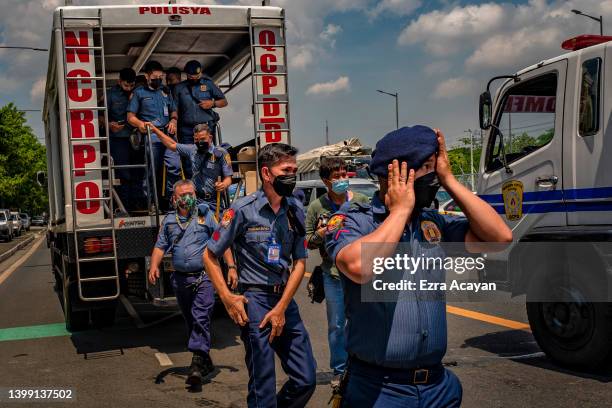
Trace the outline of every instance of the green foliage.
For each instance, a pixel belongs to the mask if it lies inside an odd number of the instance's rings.
[[[469,137],[459,139],[459,146],[448,150],[449,160],[452,168],[453,174],[457,175],[474,173],[478,173],[479,169],[480,160],[482,149],[479,135],[474,135],[473,142],[474,140],[474,150],[473,154],[474,158],[473,163],[475,169],[470,169],[470,145],[471,141]]]
[[[25,113],[18,111],[14,104],[10,103],[0,108],[0,205],[4,208],[18,209],[27,212],[31,215],[36,215],[48,210],[48,198],[46,189],[38,185],[36,181],[36,171],[46,171],[46,148],[39,143],[31,128],[26,124]]]

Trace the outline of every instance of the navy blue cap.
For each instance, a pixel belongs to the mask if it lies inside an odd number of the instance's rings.
[[[436,133],[429,127],[420,125],[416,125],[411,127],[403,127],[387,134],[377,142],[370,165],[370,172],[379,176],[387,177],[388,171],[388,164],[396,159],[400,162],[405,161],[409,169],[419,169],[431,155],[437,151],[438,147],[438,143]]]
[[[184,68],[184,72],[188,75],[196,75],[201,73],[202,69],[201,65],[198,61],[194,60],[189,60],[186,64]]]

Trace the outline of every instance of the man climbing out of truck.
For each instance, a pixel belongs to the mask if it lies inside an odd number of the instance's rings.
[[[138,129],[143,135],[147,132],[145,123],[149,122],[171,134],[176,134],[177,124],[177,117],[176,106],[171,95],[164,91],[162,87],[162,79],[164,72],[162,65],[156,61],[148,61],[144,68],[145,76],[147,80],[147,86],[137,87],[133,92],[129,100],[127,119],[130,124]],[[167,208],[167,201],[163,197],[169,197],[173,183],[179,179],[181,175],[180,159],[177,153],[167,149],[157,137],[153,137],[151,141],[153,160],[153,166],[156,178],[158,199],[161,209]],[[165,185],[163,185],[164,173],[164,163],[166,167]]]
[[[194,184],[189,180],[180,180],[174,185],[172,201],[174,211],[170,211],[163,220],[151,258],[151,265],[148,278],[153,285],[160,276],[159,265],[165,253],[171,252],[173,265],[175,269],[171,276],[172,285],[179,305],[186,322],[189,333],[188,349],[193,353],[192,361],[186,383],[192,386],[200,386],[203,378],[215,369],[209,354],[211,344],[210,325],[212,311],[214,304],[214,289],[208,275],[204,272],[203,252],[217,224],[213,217],[213,213],[206,204],[196,205]],[[238,281],[236,268],[233,264],[231,249],[227,249],[224,254],[224,259],[229,268],[227,285],[235,289]]]
[[[195,144],[178,143],[159,129],[150,124],[152,132],[156,134],[159,139],[169,150],[177,152],[184,157],[188,157],[191,165],[192,180],[195,186],[198,203],[204,202],[211,208],[213,212],[217,212],[217,195],[223,193],[231,184],[233,172],[229,153],[222,147],[214,146],[210,130],[206,124],[199,124],[194,127]],[[219,206],[223,206],[221,199]]]

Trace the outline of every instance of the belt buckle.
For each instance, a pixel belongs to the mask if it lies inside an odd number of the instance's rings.
[[[416,369],[414,372],[413,384],[425,384],[428,382],[429,370],[427,369]],[[422,373],[424,375],[424,379],[418,379],[419,376],[420,378]]]
[[[281,292],[281,288],[283,287],[279,284],[273,286],[273,293],[276,294],[280,294]]]

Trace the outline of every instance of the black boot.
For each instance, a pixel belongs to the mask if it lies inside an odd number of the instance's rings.
[[[185,383],[191,386],[196,386],[201,385],[203,376],[202,372],[204,363],[204,359],[202,355],[194,353],[192,359],[191,365],[189,369],[189,373]]]
[[[202,355],[203,361],[202,369],[201,370],[203,378],[213,372],[215,368],[213,363],[208,353],[203,353]]]

